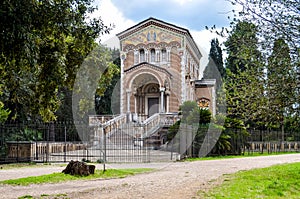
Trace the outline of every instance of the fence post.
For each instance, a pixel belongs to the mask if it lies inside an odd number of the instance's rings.
[[[35,141],[35,154],[36,152],[35,157],[36,161],[38,161],[38,132],[36,129],[36,134],[35,139],[36,143]]]
[[[66,130],[66,123],[64,126],[64,162],[66,162],[66,156],[67,149],[66,146],[67,148],[66,140],[66,136],[67,138],[66,133],[67,135]]]
[[[48,129],[47,127],[47,140],[46,155],[46,163],[48,163],[49,159],[49,139],[50,129],[50,125],[47,125]]]
[[[103,137],[104,135],[103,139],[104,143],[103,142],[104,146],[104,151],[103,156],[104,154],[103,161],[103,172],[107,171],[106,170],[106,129],[102,127],[103,129]]]

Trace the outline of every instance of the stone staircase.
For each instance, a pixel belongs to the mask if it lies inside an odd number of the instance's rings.
[[[142,121],[134,122],[128,121],[128,117],[125,113],[114,117],[94,116],[90,116],[90,126],[95,127],[94,145],[103,145],[103,141],[105,138],[105,149],[107,154],[112,157],[116,154],[121,157],[122,155],[123,160],[127,162],[128,157],[132,156],[133,161],[138,155],[143,155],[143,160],[157,162],[175,160],[176,154],[174,155],[169,151],[159,150],[164,143],[161,132],[172,125],[179,120],[178,114],[168,113],[157,113]],[[103,140],[99,142],[95,140]]]

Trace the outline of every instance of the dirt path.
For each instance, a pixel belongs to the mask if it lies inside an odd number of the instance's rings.
[[[21,196],[28,195],[39,197],[43,194],[67,194],[67,198],[131,198],[129,199],[141,198],[158,199],[191,198],[196,196],[198,190],[207,189],[211,181],[217,179],[224,174],[234,173],[238,171],[270,166],[276,164],[296,162],[300,162],[300,154],[285,155],[258,157],[231,159],[215,160],[205,161],[168,163],[132,164],[108,165],[108,167],[113,168],[144,167],[155,168],[159,169],[155,172],[136,175],[121,179],[99,180],[69,182],[54,184],[33,185],[24,187],[20,186],[10,186],[6,185],[0,187],[0,198],[17,198]],[[40,170],[29,168],[10,170],[4,172],[1,169],[0,176],[0,180],[11,178],[15,178],[20,175],[17,173],[23,173],[23,176],[35,174],[51,173],[61,171],[63,167],[49,167],[52,169],[46,168],[40,168]],[[101,168],[101,165],[96,166]]]

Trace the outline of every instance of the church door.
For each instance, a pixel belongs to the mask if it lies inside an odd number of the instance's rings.
[[[159,112],[159,98],[148,98],[148,115],[149,117],[153,115],[154,114]]]

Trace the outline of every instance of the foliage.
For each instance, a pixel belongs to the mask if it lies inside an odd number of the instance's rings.
[[[262,112],[264,109],[264,73],[263,71],[264,63],[260,54],[257,48],[256,28],[253,24],[246,22],[240,22],[232,31],[228,39],[225,43],[227,47],[228,56],[226,60],[226,69],[227,74],[224,87],[227,106],[227,117],[234,119],[240,120],[243,124],[247,125],[247,123],[261,121],[263,116]],[[231,127],[235,127],[232,124]]]
[[[182,122],[186,123],[187,124],[206,124],[210,123],[211,119],[211,114],[210,110],[200,108],[195,101],[185,101],[180,107],[179,109],[182,115],[182,119],[181,117]]]
[[[279,38],[283,38],[288,44],[291,49],[291,53],[293,58],[298,59],[299,53],[299,39],[300,35],[299,28],[300,21],[299,14],[299,0],[273,0],[269,1],[253,0],[249,0],[245,1],[241,0],[229,0],[232,4],[240,6],[238,7],[243,9],[241,10],[233,10],[234,16],[232,24],[234,24],[240,20],[246,20],[251,22],[255,24],[258,28],[258,33],[261,39],[264,39],[261,43],[262,48],[266,49],[265,53],[271,52],[272,44],[273,41]]]
[[[120,59],[120,55],[119,50],[114,49],[112,50],[111,50],[113,62],[118,68],[118,70],[115,70],[113,74],[112,72],[113,77],[112,77],[110,85],[107,85],[105,92],[100,96],[101,95],[96,94],[95,99],[95,105],[96,113],[100,115],[111,114],[117,114],[121,110],[117,109],[119,108],[120,90],[119,86],[120,74],[120,65],[121,67]]]
[[[167,135],[167,140],[169,141],[173,140],[177,133],[178,133],[180,126],[181,121],[180,120],[176,122],[176,123],[169,127]]]
[[[284,134],[283,123],[284,125],[284,117],[293,113],[293,107],[296,102],[295,100],[296,98],[296,79],[295,68],[291,65],[290,50],[288,46],[282,38],[275,40],[273,47],[272,55],[268,58],[267,71],[267,87],[266,89],[268,101],[267,100],[267,105],[269,120],[268,126],[272,126],[276,125],[282,127],[282,134]]]
[[[211,46],[209,56],[209,61],[203,73],[203,78],[208,79],[216,79],[217,91],[221,86],[222,82],[222,78],[226,75],[223,61],[222,50],[219,44],[219,42],[217,38],[216,38],[212,40],[211,41]]]
[[[16,179],[15,179],[0,181],[0,184],[19,185],[23,186],[27,186],[33,184],[52,183],[56,183],[68,181],[73,180],[83,180],[100,179],[121,178],[141,173],[149,172],[153,171],[153,169],[147,168],[138,168],[134,169],[111,169],[107,170],[104,172],[100,170],[96,170],[94,175],[84,176],[77,176],[69,175],[62,173],[55,173],[39,176],[34,176]]]
[[[43,139],[43,133],[41,131],[29,129],[28,128],[24,128],[24,129],[18,132],[15,132],[9,135],[9,138],[8,136],[7,141],[42,141]]]
[[[299,25],[300,21],[299,12],[299,4],[297,0],[273,0],[269,1],[253,0],[244,1],[242,0],[229,0],[233,5],[237,5],[233,11],[233,18],[229,17],[231,21],[231,30],[223,27],[221,32],[216,31],[216,26],[212,27],[211,30],[229,38],[225,43],[227,50],[228,57],[226,61],[226,69],[231,73],[227,79],[224,88],[219,91],[221,93],[226,93],[226,100],[221,98],[221,102],[226,102],[230,118],[234,115],[236,119],[242,120],[246,127],[259,128],[267,128],[282,127],[282,132],[284,132],[283,125],[284,118],[292,115],[299,117],[300,113],[299,98],[299,43]],[[298,70],[298,76],[294,75]],[[267,86],[272,83],[271,87]]]
[[[226,59],[226,69],[230,70],[233,73],[237,73],[239,70],[242,71],[246,70],[246,68],[252,68],[257,67],[257,61],[261,60],[261,55],[258,49],[258,39],[256,34],[257,32],[257,28],[254,24],[244,21],[242,21],[237,23],[229,34],[229,36],[225,43],[226,48],[228,56]]]
[[[113,63],[112,56],[112,52],[108,49],[102,45],[98,45],[88,56],[85,60],[78,72],[75,84],[73,90],[73,102],[72,102],[75,113],[79,113],[79,115],[74,117],[83,118],[88,115],[93,113],[95,106],[95,95],[100,97],[104,95],[108,87],[111,86],[112,81],[115,76],[120,73],[120,68]]]
[[[4,105],[2,101],[0,101],[0,123],[4,122],[8,117],[10,113],[10,112],[9,110],[4,108]],[[0,84],[0,97],[2,94],[2,87]]]
[[[185,101],[180,107],[180,109],[182,116],[180,121],[178,121],[168,129],[167,140],[177,144],[180,143],[181,136],[185,136],[187,139],[192,138],[190,145],[187,145],[185,155],[194,157],[199,155],[199,152],[202,145],[205,137],[208,132],[208,127],[215,128],[215,126],[208,125],[213,122],[210,110],[206,109],[202,109],[198,107],[197,103],[194,101]]]
[[[0,77],[4,92],[1,100],[4,104],[11,112],[9,119],[16,119],[20,121],[40,117],[45,121],[52,121],[56,119],[55,111],[60,107],[59,89],[64,86],[70,87],[73,85],[77,70],[86,56],[95,46],[95,39],[101,34],[109,32],[110,28],[104,25],[101,19],[88,18],[88,15],[94,12],[95,8],[91,5],[92,0],[77,0],[49,1],[26,0],[22,1],[16,0],[5,0],[1,3],[0,10],[0,15],[1,19],[0,26],[0,64],[2,72]]]
[[[4,109],[4,105],[3,102],[0,101],[0,123],[5,121],[8,117],[10,113],[11,112],[7,109]]]
[[[255,169],[248,171],[242,171],[225,177],[223,184],[213,189],[204,195],[210,198],[276,198],[298,198],[298,191],[300,188],[299,180],[300,175],[299,171],[300,167],[300,163],[294,163],[290,164],[278,165],[260,169]]]

